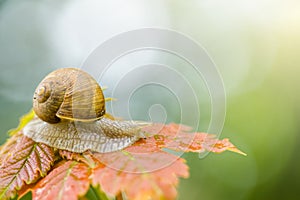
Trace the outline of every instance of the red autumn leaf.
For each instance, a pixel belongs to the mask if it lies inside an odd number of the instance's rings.
[[[2,159],[0,165],[0,199],[7,199],[11,198],[15,196],[17,191],[26,185],[36,182],[40,177],[46,176],[52,165],[54,163],[55,157],[53,149],[45,145],[40,143],[36,143],[30,139],[18,133],[10,139],[6,146],[5,144],[2,150],[4,154],[1,154]],[[10,147],[10,151],[6,150]]]
[[[95,153],[92,156],[105,165],[103,165],[95,168],[93,173],[92,180],[94,185],[99,184],[104,192],[112,196],[116,196],[122,192],[130,199],[146,199],[150,198],[155,199],[175,199],[177,194],[176,186],[178,185],[178,177],[188,177],[188,168],[184,160],[174,155],[161,150],[160,146],[153,144],[151,137],[148,139],[144,139],[137,142],[131,146],[121,151],[103,154]]]
[[[124,192],[129,199],[144,199],[148,197],[155,199],[163,198],[166,199],[176,199],[176,187],[178,183],[178,177],[182,177],[186,178],[188,175],[188,168],[185,164],[184,160],[178,157],[162,150],[168,148],[173,150],[187,152],[201,152],[205,151],[220,152],[229,150],[241,153],[227,139],[221,140],[217,140],[214,135],[202,133],[187,133],[191,128],[174,124],[166,125],[157,124],[144,129],[148,134],[149,138],[140,140],[131,146],[121,151],[103,154],[95,153],[92,155],[105,165],[95,168],[92,179],[94,185],[99,184],[104,192],[113,196],[118,194]]]
[[[126,153],[122,155],[121,151],[116,153],[102,154],[95,154],[93,155],[101,161],[109,162],[112,161],[111,165],[106,164],[102,166],[96,167],[93,171],[92,181],[94,185],[100,185],[102,190],[108,195],[115,196],[123,192],[130,199],[175,199],[177,194],[176,186],[178,185],[178,177],[188,178],[188,168],[184,160],[166,152],[157,152],[150,156],[144,156],[130,155],[130,153]],[[164,160],[171,162],[167,164],[169,165],[161,166],[161,161]],[[148,170],[154,167],[162,167],[151,171]]]
[[[47,200],[51,199],[62,200],[75,200],[79,197],[84,195],[88,191],[90,183],[89,177],[90,175],[90,168],[86,164],[73,161],[62,161],[56,165],[52,171],[44,178],[37,183],[32,190],[32,196],[33,200]]]
[[[0,147],[0,167],[4,161],[9,157],[10,157],[11,153],[11,150],[16,146],[19,139],[19,138],[23,136],[22,132],[19,132],[15,134],[10,138],[8,140],[4,145]]]
[[[90,185],[99,186],[104,193],[111,196],[119,196],[123,194],[129,199],[176,199],[178,182],[180,177],[184,178],[188,177],[188,167],[183,159],[165,151],[167,149],[184,152],[202,152],[206,151],[217,152],[221,152],[228,150],[242,153],[233,145],[227,139],[219,140],[213,135],[202,133],[189,133],[190,128],[185,126],[173,124],[168,125],[156,124],[143,129],[146,131],[147,138],[139,141],[121,151],[102,154],[88,151],[81,154],[71,152],[63,150],[58,150],[58,155],[61,159],[47,176],[35,183],[41,176],[45,176],[55,159],[54,151],[51,147],[35,142],[23,136],[21,132],[13,135],[9,141],[0,149],[0,167],[4,169],[0,173],[0,196],[5,199],[15,196],[17,189],[21,195],[31,190],[33,199],[74,199],[83,198],[88,190]],[[18,168],[23,161],[24,166]],[[45,152],[40,152],[42,146]],[[49,164],[48,169],[43,165]],[[40,155],[43,153],[47,155]]]
[[[175,124],[165,125],[160,124],[156,124],[143,129],[152,137],[147,138],[145,145],[150,146],[154,148],[160,149],[165,148],[171,149],[176,151],[189,152],[197,152],[202,153],[200,152],[208,151],[212,152],[219,153],[226,151],[226,150],[231,151],[245,155],[242,151],[238,150],[228,139],[218,140],[215,135],[211,134],[203,133],[187,133],[190,129],[189,127]]]

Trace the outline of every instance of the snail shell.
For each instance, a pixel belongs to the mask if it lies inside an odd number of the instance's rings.
[[[124,148],[130,145],[139,139],[145,137],[141,127],[150,124],[142,122],[125,121],[109,119],[105,117],[105,100],[101,89],[97,82],[88,74],[81,70],[73,68],[64,68],[55,71],[46,76],[38,86],[34,94],[33,101],[33,107],[34,111],[37,116],[24,127],[24,134],[35,141],[43,143],[55,148],[67,150],[78,153],[90,150],[102,153],[116,151]]]
[[[33,101],[33,107],[34,111],[39,118],[49,123],[57,123],[63,119],[68,119],[80,121],[91,121],[101,118],[105,113],[105,100],[101,89],[97,82],[90,75],[83,71],[75,68],[63,68],[55,71],[46,76],[38,86],[34,94]]]

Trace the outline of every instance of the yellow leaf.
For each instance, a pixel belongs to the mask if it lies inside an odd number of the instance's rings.
[[[17,128],[9,130],[8,133],[11,136],[15,134],[21,130],[22,130],[24,126],[34,118],[34,114],[35,115],[33,110],[31,108],[30,112],[29,112],[20,118],[20,122]]]

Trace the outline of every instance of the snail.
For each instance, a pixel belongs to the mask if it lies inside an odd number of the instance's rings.
[[[36,142],[44,143],[52,147],[78,153],[81,153],[87,150],[103,153],[120,150],[130,145],[141,138],[145,137],[141,128],[149,123],[143,122],[116,120],[106,116],[105,107],[105,99],[101,88],[95,79],[87,73],[77,68],[63,68],[54,71],[44,78],[35,90],[33,98],[33,107],[36,117],[27,124],[24,128],[24,134]]]

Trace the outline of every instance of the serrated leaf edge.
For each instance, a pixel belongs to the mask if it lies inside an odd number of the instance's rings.
[[[35,150],[37,144],[36,142],[33,146],[33,147],[28,154],[24,160],[24,161],[21,167],[19,168],[17,174],[16,172],[14,176],[7,186],[0,195],[0,198],[1,200],[6,193],[13,182],[17,177],[18,176],[20,172],[23,168],[28,160],[32,152]],[[16,195],[17,194],[16,191],[22,189],[20,188],[15,188],[15,191],[14,191],[12,196],[9,198],[14,198]],[[23,180],[26,184],[30,184],[31,183]]]

